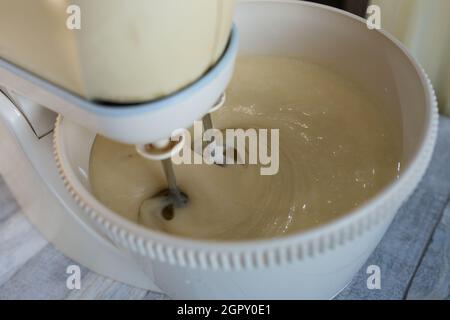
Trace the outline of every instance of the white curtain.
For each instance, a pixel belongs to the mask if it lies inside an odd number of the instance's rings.
[[[382,27],[392,33],[406,45],[420,62],[427,72],[430,77],[437,92],[441,111],[450,116],[450,0],[372,0],[372,4],[380,5],[381,11]]]

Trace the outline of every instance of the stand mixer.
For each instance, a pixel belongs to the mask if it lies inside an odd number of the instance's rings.
[[[245,1],[239,4],[234,19],[237,27],[231,28],[233,0],[183,1],[183,14],[176,14],[177,19],[185,18],[184,22],[177,21],[176,37],[168,19],[174,12],[175,1],[138,1],[135,9],[125,10],[121,0],[108,1],[108,7],[115,19],[111,20],[105,15],[96,16],[103,1],[74,1],[87,16],[87,24],[79,30],[65,30],[66,1],[36,1],[37,10],[47,10],[53,24],[61,23],[71,53],[77,63],[69,65],[74,73],[52,73],[24,51],[33,52],[31,37],[21,37],[22,20],[9,20],[1,15],[21,16],[29,2],[2,0],[0,6],[15,5],[0,11],[0,23],[16,26],[17,38],[0,37],[0,85],[4,94],[0,96],[2,125],[2,152],[10,154],[16,165],[2,158],[2,173],[30,219],[50,241],[70,257],[97,272],[136,286],[166,293],[175,298],[330,298],[347,284],[375,247],[401,204],[411,193],[428,165],[436,136],[435,102],[433,92],[425,74],[401,45],[382,31],[368,31],[363,20],[343,12],[318,5],[294,1]],[[184,239],[158,233],[125,221],[103,206],[90,192],[88,173],[89,154],[96,133],[126,144],[135,144],[140,154],[153,160],[163,160],[173,205],[185,201],[171,173],[169,139],[176,129],[188,127],[202,117],[205,129],[213,126],[208,113],[224,103],[223,94],[231,77],[237,52],[237,30],[241,35],[240,54],[299,55],[330,64],[338,64],[341,70],[364,82],[367,88],[393,88],[384,98],[396,102],[403,117],[405,170],[400,178],[371,202],[343,218],[315,230],[278,239],[222,243]],[[170,51],[157,55],[161,60],[142,59],[135,46],[143,42],[153,49],[157,46]],[[162,14],[156,22],[148,22],[143,9]],[[187,71],[178,65],[174,67],[176,53],[183,57],[182,65],[190,66]],[[371,66],[356,61],[361,57],[372,60]],[[92,55],[93,48],[112,56]],[[167,29],[146,25],[160,21]],[[203,30],[211,31],[210,37],[196,35]],[[378,72],[379,78],[364,77],[372,72]],[[54,126],[56,115],[52,111],[62,114]],[[159,79],[167,86],[158,88]],[[196,46],[187,47],[194,39]],[[153,38],[169,43],[160,44]],[[51,157],[55,153],[56,167]],[[142,36],[149,32],[149,40]],[[166,212],[168,219],[174,213]],[[156,72],[151,73],[143,64]],[[50,135],[54,128],[54,141]]]

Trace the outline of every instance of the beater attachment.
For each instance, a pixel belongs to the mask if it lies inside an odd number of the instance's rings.
[[[188,204],[189,200],[188,196],[178,187],[172,161],[171,158],[182,150],[186,140],[184,137],[182,129],[174,131],[173,136],[179,136],[178,141],[173,141],[169,139],[165,139],[151,144],[141,145],[136,145],[137,152],[146,159],[161,161],[168,187],[143,202],[140,209],[140,215],[146,214],[155,208],[155,200],[160,202],[156,204],[162,208],[162,215],[164,219],[169,220],[173,219],[174,215],[174,209],[184,207]],[[225,93],[223,93],[216,103],[202,119],[204,130],[213,129],[213,124],[211,114],[221,108],[225,102]]]

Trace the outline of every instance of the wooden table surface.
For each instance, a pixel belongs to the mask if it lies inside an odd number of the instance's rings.
[[[385,236],[365,265],[346,289],[336,299],[450,299],[450,119],[441,118],[438,142],[432,163],[425,177],[409,201],[402,207]],[[80,290],[68,290],[66,286],[66,269],[68,265],[76,264],[44,240],[25,218],[15,200],[0,177],[0,299],[168,299],[163,295],[125,285],[98,275],[84,268],[81,269],[82,279],[82,286]],[[368,265],[378,265],[381,271],[381,290],[368,290],[366,269]]]

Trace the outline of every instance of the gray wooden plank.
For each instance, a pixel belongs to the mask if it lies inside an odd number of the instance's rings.
[[[431,299],[435,300],[450,299],[450,200],[447,205],[442,218],[431,240],[428,248],[417,270],[416,274],[406,295],[407,299]]]
[[[403,299],[406,291],[409,286],[416,269],[432,234],[440,220],[448,198],[428,191],[420,186],[408,202],[401,208],[384,237],[372,255],[350,284],[337,298],[341,300],[346,299]],[[368,290],[367,285],[367,275],[366,270],[369,265],[378,265],[381,270],[381,290]]]
[[[450,194],[450,118],[444,117],[440,117],[439,122],[439,133],[433,158],[429,168],[426,173],[422,182],[423,186],[431,192],[436,192],[442,194]]]
[[[16,201],[14,197],[11,193],[9,189],[0,174],[0,223],[10,217],[15,213],[19,212],[20,210],[19,206]]]
[[[91,272],[82,278],[80,290],[72,290],[66,299],[73,300],[133,300],[146,298],[147,290],[145,290],[120,283]]]
[[[8,251],[3,251],[0,244],[0,272],[4,268],[4,272],[0,274],[0,300],[13,299],[141,299],[165,299],[164,295],[129,286],[99,275],[79,265],[49,244],[38,234],[33,231],[32,227],[22,214],[16,214],[9,220],[0,225],[0,232],[5,238],[19,240],[18,245],[11,246]],[[69,290],[65,284],[69,275],[66,272],[68,265],[78,265],[81,270],[81,290]],[[11,241],[0,242],[11,245]],[[8,232],[2,232],[2,228]],[[26,240],[23,244],[21,240]],[[14,235],[9,236],[10,232]],[[28,243],[30,246],[24,245]]]
[[[1,223],[0,224],[0,287],[11,277],[32,257],[42,249],[47,243],[44,239],[31,225],[22,214],[15,214]]]
[[[159,293],[151,292],[153,291],[148,291],[146,295],[144,296],[142,300],[170,300],[170,299],[167,295]]]
[[[68,265],[77,264],[57,250],[51,244],[47,244],[46,246],[32,257],[23,265],[0,287],[0,299],[62,299],[70,293],[66,285],[66,281],[69,275],[66,272]],[[88,272],[87,269],[80,266],[82,275]]]

